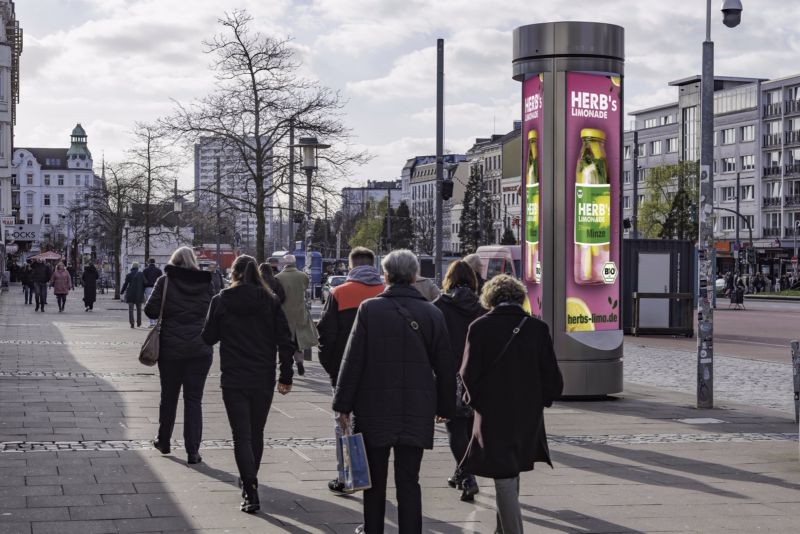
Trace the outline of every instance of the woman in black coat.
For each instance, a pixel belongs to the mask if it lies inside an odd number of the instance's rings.
[[[460,369],[469,325],[487,311],[480,305],[477,293],[477,279],[475,271],[464,261],[455,261],[450,265],[443,281],[444,292],[433,304],[441,310],[445,318],[451,346],[455,360],[455,369]],[[465,406],[457,393],[462,388],[457,388],[456,415],[446,423],[451,451],[458,467],[465,454],[472,432],[473,417],[471,408]],[[472,502],[479,489],[474,476],[468,473],[463,473],[457,466],[455,472],[447,481],[450,486],[462,490],[461,501]]]
[[[475,412],[473,435],[461,466],[464,471],[495,480],[498,517],[498,531],[507,534],[522,534],[523,530],[519,499],[519,473],[533,469],[535,462],[546,462],[551,465],[542,408],[551,406],[553,401],[561,395],[563,382],[556,360],[547,324],[529,316],[522,306],[526,292],[521,282],[507,275],[499,275],[486,282],[480,302],[491,311],[470,325],[463,362],[460,373],[465,385],[468,402]]]
[[[194,253],[190,247],[181,247],[174,252],[164,270],[165,274],[158,278],[150,297],[145,306],[145,314],[152,319],[158,319],[163,300],[164,306],[161,327],[158,365],[161,384],[161,397],[159,411],[159,430],[153,446],[165,455],[170,452],[170,440],[172,435],[180,392],[183,387],[184,407],[184,441],[189,465],[202,462],[199,452],[203,429],[202,404],[205,383],[212,361],[213,349],[202,340],[201,335],[206,313],[212,296],[211,273],[200,270]]]
[[[213,298],[202,334],[203,339],[210,345],[220,342],[220,362],[222,395],[233,436],[235,458],[243,489],[241,511],[253,514],[260,509],[257,475],[263,452],[263,433],[273,398],[276,381],[276,362],[280,357],[280,375],[278,379],[278,392],[284,395],[290,392],[292,387],[292,369],[294,348],[287,320],[276,297],[260,276],[255,259],[247,255],[241,255],[232,264],[232,284]]]
[[[275,276],[274,270],[271,264],[265,262],[259,265],[259,272],[263,281],[272,291],[278,299],[281,305],[286,301],[286,293],[280,281]]]
[[[99,278],[99,273],[91,261],[84,269],[81,277],[84,293],[83,301],[84,301],[86,312],[93,310],[93,305],[96,300],[97,288],[97,281]]]
[[[363,434],[373,486],[364,493],[364,533],[380,534],[384,531],[387,473],[390,451],[394,451],[395,480],[398,504],[398,526],[401,533],[420,533],[422,521],[421,492],[419,484],[419,472],[424,449],[433,449],[434,419],[451,418],[455,410],[455,370],[443,314],[412,286],[419,270],[418,260],[410,250],[394,250],[383,259],[382,265],[389,288],[376,297],[366,300],[359,307],[339,372],[332,410],[340,413],[340,424],[348,426],[351,412],[354,416],[354,431]]]

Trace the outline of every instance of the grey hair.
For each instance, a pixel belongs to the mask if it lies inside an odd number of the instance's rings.
[[[485,308],[490,309],[504,303],[523,305],[526,295],[525,287],[520,281],[513,277],[505,274],[500,274],[490,279],[483,288],[480,299],[481,303]]]
[[[467,263],[476,273],[481,273],[482,269],[482,260],[478,254],[472,253],[474,254],[470,254],[463,258],[463,261]]]
[[[399,249],[391,252],[382,259],[381,266],[386,276],[386,280],[389,285],[398,284],[409,284],[413,283],[419,272],[419,263],[416,257],[412,251],[405,249]]]
[[[138,262],[133,262],[131,266],[131,268],[136,269],[138,269],[140,266]]]
[[[193,251],[190,247],[184,246],[175,250],[171,256],[169,262],[169,264],[180,267],[191,269],[199,270],[199,268],[196,257]]]

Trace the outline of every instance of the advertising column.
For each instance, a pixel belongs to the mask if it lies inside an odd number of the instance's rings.
[[[620,215],[619,211],[620,177],[620,142],[621,120],[620,79],[615,76],[568,72],[566,76],[566,195],[566,264],[572,271],[566,275],[566,332],[613,330],[620,329],[618,266],[620,262]]]
[[[543,222],[540,216],[541,211],[542,185],[540,178],[542,174],[541,166],[543,127],[544,105],[543,74],[532,76],[523,82],[523,128],[522,132],[523,176],[522,190],[525,191],[525,236],[523,248],[524,280],[527,286],[530,309],[533,316],[542,319],[542,268],[540,238]]]

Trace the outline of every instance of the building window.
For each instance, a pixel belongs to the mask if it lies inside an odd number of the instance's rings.
[[[45,173],[43,183],[46,187],[47,186],[51,185],[50,179],[50,175],[46,174]]]
[[[653,128],[657,126],[658,126],[658,118],[648,118],[650,119],[645,119],[644,124],[644,129]]]
[[[81,184],[81,177],[80,175],[76,175],[75,180],[75,184],[76,186],[80,186]]]
[[[624,183],[627,184],[631,183],[631,171],[626,170],[625,172],[624,170]]]
[[[30,192],[26,192],[26,205],[31,206],[33,206],[34,202],[34,193]]]
[[[725,202],[733,201],[735,199],[736,189],[734,186],[726,186],[721,188],[722,201]]]
[[[777,167],[781,165],[782,155],[780,151],[770,151],[765,153],[766,156],[765,161],[768,167]]]
[[[64,175],[58,175],[57,183],[59,186],[63,186],[64,184]]]
[[[625,209],[629,209],[630,207],[630,196],[626,195],[623,198],[623,208]]]
[[[741,185],[741,193],[740,200],[745,201],[750,201],[754,200],[754,185]]]
[[[746,155],[741,157],[741,170],[746,171],[755,170],[755,162],[754,155]]]
[[[33,185],[33,175],[32,173],[28,173],[26,176],[26,184],[29,185]]]
[[[713,136],[713,146],[718,146],[718,131],[714,131]]]
[[[625,147],[624,145],[624,159],[627,160],[631,159],[631,147],[630,145],[626,145]]]
[[[645,143],[639,143],[637,147],[637,153],[639,157],[643,157],[646,156],[646,147]]]
[[[722,172],[724,173],[731,172],[735,172],[736,168],[735,158],[731,157],[727,158],[722,158]]]
[[[676,138],[670,138],[668,139],[667,140],[667,153],[676,153],[678,150],[678,139]]]
[[[742,126],[740,132],[741,142],[750,142],[755,140],[755,125]]]
[[[767,228],[781,228],[781,213],[764,213]]]
[[[743,216],[746,222],[743,227],[747,229],[747,228],[752,229],[754,226],[754,215],[745,215]]]
[[[772,134],[777,135],[781,133],[782,127],[781,120],[777,120],[773,121],[769,121],[766,123],[767,127],[767,134]]]
[[[50,206],[51,204],[51,199],[49,194],[45,194],[43,197],[43,205],[46,206]]]
[[[735,129],[733,128],[722,129],[722,145],[735,144]]]
[[[32,161],[28,159],[26,167],[27,166],[28,167],[32,167],[33,165]]]
[[[682,112],[683,136],[682,142],[683,152],[683,159],[686,161],[697,161],[699,157],[698,135],[697,106],[685,107]]]
[[[735,225],[734,216],[722,216],[721,219],[721,226],[723,231],[729,231],[735,229]]]
[[[57,197],[57,205],[59,206],[63,206],[64,204],[64,199],[65,195],[63,194],[58,194]]]
[[[645,181],[648,172],[648,168],[639,168],[638,171],[637,181],[640,183]]]
[[[662,142],[660,141],[653,141],[650,145],[650,152],[652,156],[661,155],[662,153]]]
[[[26,216],[26,224],[33,224],[33,215],[32,213],[28,213]]]
[[[645,195],[641,194],[639,195],[638,196],[638,205],[640,206],[644,203],[645,199]]]
[[[46,225],[50,225],[51,223],[51,218],[50,214],[46,213],[45,213],[43,217],[43,224]]]

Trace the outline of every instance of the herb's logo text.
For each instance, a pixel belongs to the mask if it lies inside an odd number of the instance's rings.
[[[570,100],[571,106],[571,115],[574,117],[595,118],[607,120],[609,108],[613,112],[618,111],[618,101],[613,96],[606,94],[601,94],[588,92],[572,91]]]

